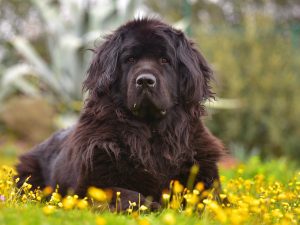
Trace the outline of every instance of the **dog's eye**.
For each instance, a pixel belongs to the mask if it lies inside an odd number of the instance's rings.
[[[136,61],[134,57],[129,57],[127,60],[128,63],[135,63],[135,61]]]
[[[169,63],[168,59],[163,57],[160,58],[160,62],[161,64],[165,64]]]

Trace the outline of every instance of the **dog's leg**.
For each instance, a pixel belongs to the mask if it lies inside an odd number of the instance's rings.
[[[133,208],[135,209],[139,209],[137,208],[143,205],[147,206],[150,211],[155,211],[159,209],[161,207],[159,203],[155,202],[153,202],[149,200],[141,194],[135,191],[130,190],[128,189],[116,187],[111,187],[113,188],[107,188],[113,191],[113,193],[111,201],[109,205],[111,211],[116,211],[118,212],[127,210],[130,206],[129,200],[131,202],[135,202],[136,204],[137,205]]]
[[[128,177],[125,173],[129,171],[124,171],[117,167],[117,163],[105,152],[98,149],[95,151],[92,168],[88,167],[84,164],[80,167],[81,171],[78,180],[77,185],[74,190],[75,193],[81,197],[86,196],[88,187],[93,186],[98,187],[103,189],[107,189],[112,191],[112,198],[109,205],[110,210],[115,211],[123,211],[129,208],[129,201],[136,202],[137,206],[140,202],[140,205],[146,205],[150,210],[154,210],[160,207],[159,203],[150,201],[143,195],[139,191],[139,186],[136,186],[132,191],[126,184],[133,184],[142,180],[147,180],[147,176],[143,177],[139,177],[140,175],[135,173]],[[119,166],[123,167],[119,163]]]
[[[127,210],[130,206],[129,200],[131,202],[135,202],[136,204],[135,208],[133,209],[137,209],[139,205],[143,205],[148,206],[149,210],[154,211],[160,208],[161,207],[159,203],[150,201],[140,193],[136,191],[130,190],[125,188],[115,187],[105,187],[104,189],[111,191],[112,191],[112,197],[109,203],[109,208],[111,211],[115,211],[119,212]],[[79,184],[81,184],[76,188],[75,193],[82,197],[86,196],[86,192],[88,187],[84,185],[86,183],[81,180],[80,180]]]
[[[17,183],[17,187],[21,187],[25,181],[26,181],[32,185],[33,189],[36,189],[37,187],[44,188],[45,186],[44,177],[43,179],[42,169],[39,163],[39,155],[37,151],[33,151],[35,152],[30,152],[25,154],[20,157],[20,161],[16,168],[18,175],[15,177],[20,179]]]
[[[194,188],[197,183],[202,183],[203,185],[203,189],[207,190],[208,189],[216,188],[220,186],[218,169],[216,163],[212,162],[205,161],[199,162],[196,165],[199,169],[195,175],[195,171],[191,171],[192,165],[188,166],[185,167],[187,168],[182,168],[182,173],[175,177],[174,180],[178,180],[180,183],[189,188]]]

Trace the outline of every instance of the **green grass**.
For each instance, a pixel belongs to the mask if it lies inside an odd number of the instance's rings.
[[[0,217],[0,224],[4,224],[17,225],[21,224],[24,225],[47,224],[76,225],[93,224],[97,224],[97,218],[104,218],[107,225],[111,224],[114,225],[126,225],[130,224],[134,225],[144,223],[140,221],[147,220],[151,224],[172,224],[172,222],[165,221],[165,219],[170,213],[169,211],[165,211],[162,213],[156,213],[144,215],[138,217],[109,213],[104,213],[100,214],[95,212],[94,213],[88,210],[72,210],[66,211],[60,210],[50,215],[45,215],[40,207],[33,205],[26,205],[26,206],[10,208],[1,208]],[[174,215],[175,220],[177,224],[195,224],[199,223],[199,218],[195,217],[187,217],[183,215]]]
[[[283,183],[287,183],[299,168],[296,163],[292,161],[285,158],[275,159],[270,159],[262,162],[258,156],[253,156],[246,161],[248,162],[240,163],[235,167],[231,169],[221,169],[221,175],[226,177],[228,179],[233,179],[239,176],[245,179],[250,179],[254,177],[258,174],[263,174],[268,181],[279,181]]]
[[[50,215],[45,215],[42,210],[42,207],[35,205],[24,205],[21,207],[6,207],[1,209],[0,218],[0,224],[6,224],[17,225],[22,224],[26,225],[26,224],[30,225],[39,224],[74,224],[74,225],[78,224],[82,225],[83,224],[96,224],[96,214],[88,210],[70,210],[68,211],[58,210],[54,213]],[[127,224],[126,222],[131,221],[125,216],[116,216],[112,214],[106,213],[107,214],[100,215],[106,219],[107,219],[108,223],[113,222],[116,224]]]
[[[234,224],[247,224],[251,225],[268,224],[297,225],[300,221],[300,173],[295,164],[288,162],[284,159],[278,160],[270,160],[266,162],[262,162],[256,157],[252,157],[245,163],[240,163],[230,169],[221,168],[222,186],[228,191],[226,195],[234,201],[231,208],[227,209],[208,203],[203,213],[188,213],[187,211],[175,209],[166,209],[156,213],[148,213],[139,215],[137,211],[129,215],[128,213],[118,214],[107,212],[102,213],[93,209],[75,209],[67,210],[57,207],[53,213],[46,213],[43,209],[46,203],[36,203],[18,200],[14,202],[0,201],[0,224],[7,225],[63,224],[74,224],[87,225],[91,224],[100,225],[151,225],[155,224],[168,225],[184,225],[188,224],[195,225]],[[0,173],[0,195],[8,195],[8,193],[4,193],[3,185],[9,181],[5,173]],[[15,158],[10,156],[2,157],[0,153],[1,164],[12,165],[16,162]],[[266,191],[268,193],[263,199],[264,203],[255,204],[255,201],[259,201]],[[257,180],[257,174],[265,178],[263,181]],[[247,184],[251,186],[249,189],[246,188]],[[264,189],[262,192],[260,188]]]

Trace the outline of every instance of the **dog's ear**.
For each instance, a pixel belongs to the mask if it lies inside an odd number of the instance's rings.
[[[178,66],[180,77],[180,91],[181,97],[185,104],[190,105],[201,103],[206,100],[214,97],[214,94],[211,90],[210,81],[213,77],[212,71],[207,62],[201,53],[195,48],[193,43],[185,37],[185,36],[181,31],[178,35],[177,50]]]
[[[116,72],[119,53],[119,50],[121,46],[121,36],[117,34],[119,33],[116,33],[106,36],[105,40],[99,48],[95,50],[95,55],[89,68],[87,72],[87,76],[83,84],[83,91],[89,91],[91,95],[91,93],[108,93],[111,85],[116,79]]]

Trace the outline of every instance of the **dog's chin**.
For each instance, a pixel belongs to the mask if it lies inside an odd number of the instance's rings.
[[[134,116],[135,116],[138,118],[149,122],[153,122],[158,121],[162,119],[166,116],[167,112],[168,111],[154,100],[148,97],[144,97],[142,98],[131,106],[130,109]]]

